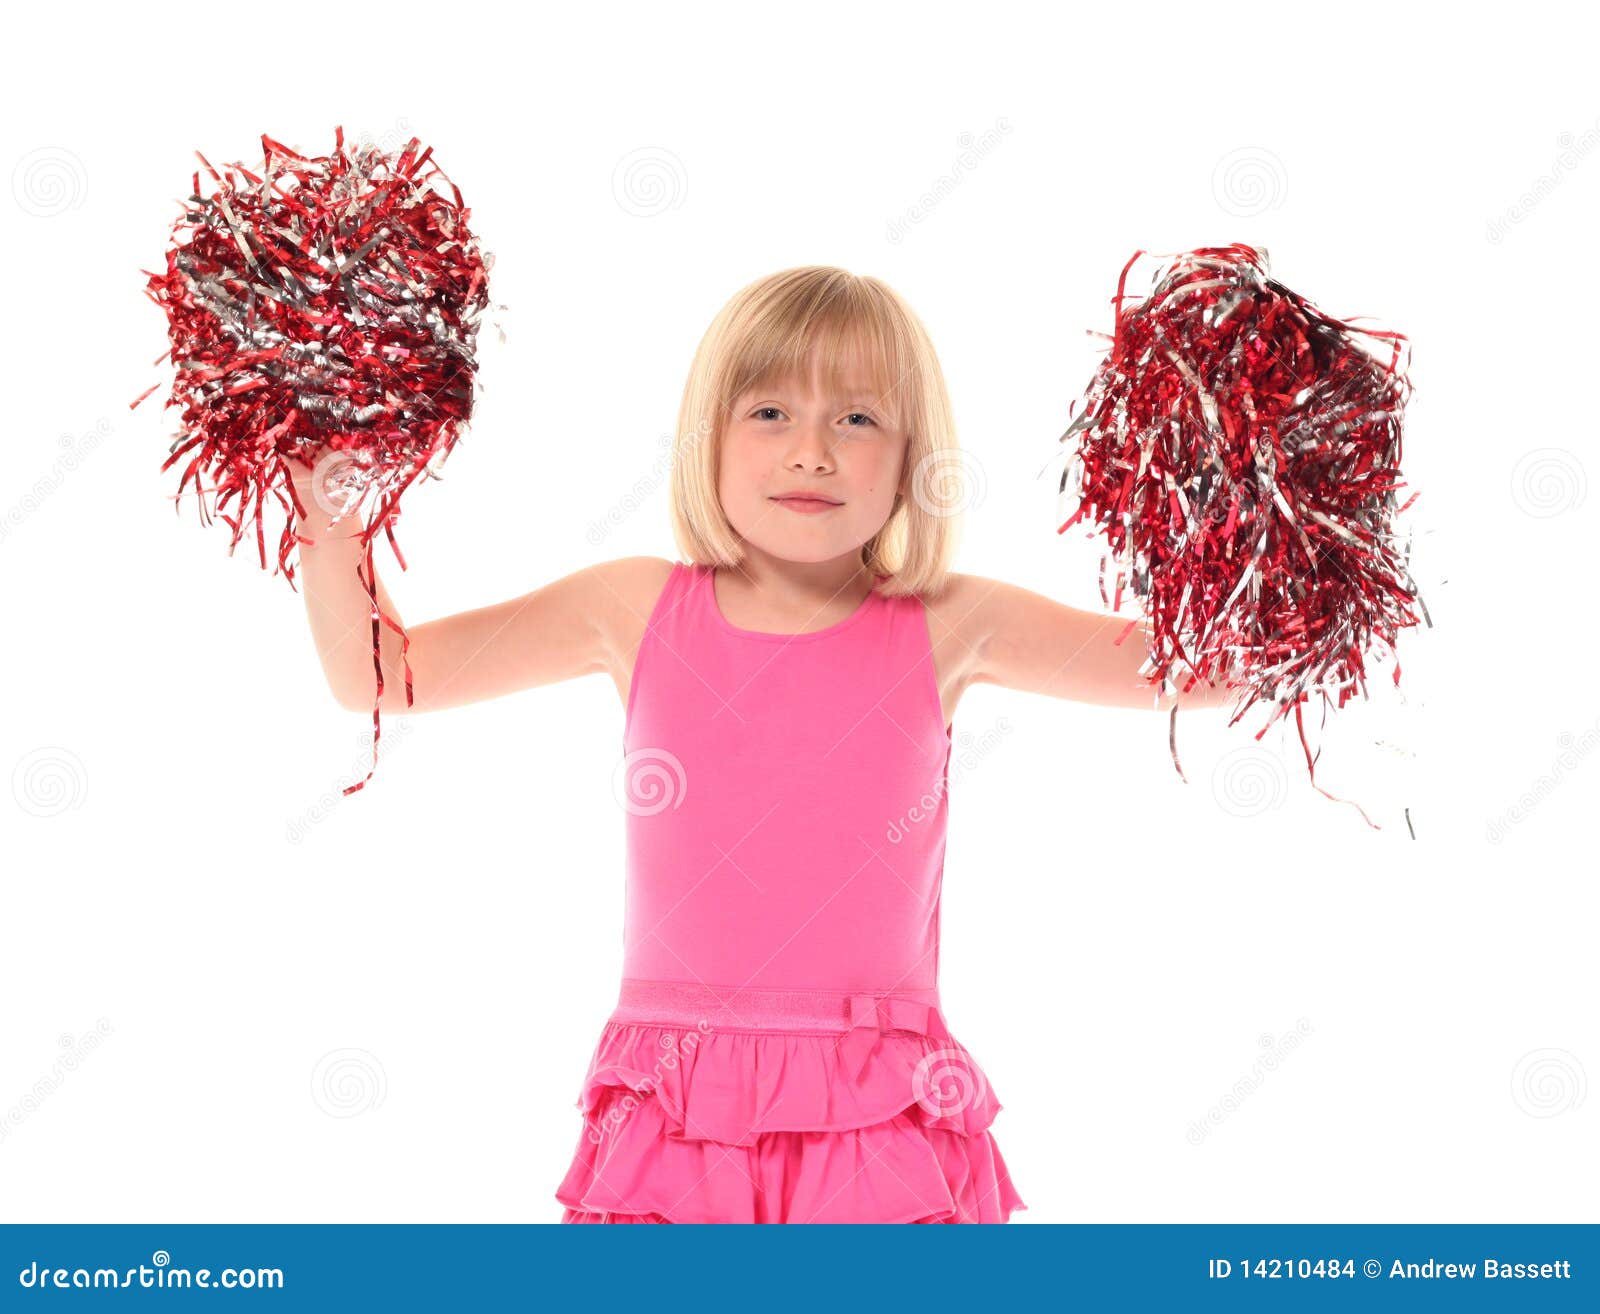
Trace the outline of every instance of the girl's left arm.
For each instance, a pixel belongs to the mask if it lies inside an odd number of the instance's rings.
[[[952,574],[938,610],[953,637],[966,649],[967,683],[983,683],[1100,705],[1165,711],[1230,705],[1238,692],[1200,679],[1190,690],[1156,698],[1156,685],[1138,673],[1146,655],[1146,623],[1130,616],[1082,610],[1017,586],[979,576]],[[1192,673],[1186,667],[1173,675],[1180,691]]]

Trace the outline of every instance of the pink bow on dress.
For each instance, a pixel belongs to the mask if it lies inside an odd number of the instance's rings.
[[[852,1078],[859,1079],[884,1030],[905,1030],[938,1039],[951,1039],[938,1010],[932,1004],[898,996],[861,993],[849,997],[850,1026],[841,1039],[838,1050],[841,1059]]]

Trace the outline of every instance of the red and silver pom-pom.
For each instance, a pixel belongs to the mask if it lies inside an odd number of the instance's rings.
[[[308,157],[262,135],[263,162],[252,169],[233,163],[219,172],[196,151],[215,189],[203,196],[199,171],[173,233],[164,274],[148,273],[147,293],[167,314],[174,383],[166,405],[182,407],[182,430],[161,470],[187,457],[178,490],[215,493],[215,509],[232,528],[231,554],[253,519],[261,565],[267,567],[263,513],[270,497],[285,511],[304,511],[291,481],[290,460],[317,470],[340,518],[359,505],[367,506],[357,573],[371,600],[373,657],[377,684],[373,716],[375,769],[383,687],[380,621],[401,634],[408,707],[412,688],[405,631],[378,605],[371,547],[380,527],[404,570],[394,531],[401,495],[422,473],[437,473],[474,409],[475,340],[494,257],[481,252],[460,193],[414,139],[396,153],[363,142],[347,152],[341,127],[331,156]],[[295,587],[290,555],[297,540],[291,518],[283,525],[275,568]]]
[[[1150,639],[1146,674],[1165,689],[1203,677],[1240,690],[1233,721],[1260,698],[1278,704],[1256,738],[1292,707],[1313,785],[1315,758],[1306,742],[1301,706],[1316,691],[1339,707],[1361,690],[1366,653],[1428,615],[1408,571],[1409,546],[1396,542],[1396,518],[1417,496],[1399,504],[1402,415],[1410,393],[1401,334],[1362,329],[1329,317],[1269,276],[1266,253],[1238,244],[1183,253],[1165,265],[1142,300],[1124,291],[1138,251],[1121,273],[1112,343],[1063,439],[1072,452],[1060,489],[1077,493],[1078,506],[1057,532],[1083,520],[1105,535],[1118,574],[1110,597],[1102,558],[1101,595],[1115,611],[1127,586],[1143,603]],[[1388,360],[1367,351],[1362,338],[1377,342]],[[1176,761],[1176,706],[1169,734]]]

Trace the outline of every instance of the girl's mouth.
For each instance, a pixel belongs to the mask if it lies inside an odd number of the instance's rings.
[[[841,504],[819,498],[800,496],[786,496],[770,499],[793,511],[803,514],[815,514],[835,509]]]

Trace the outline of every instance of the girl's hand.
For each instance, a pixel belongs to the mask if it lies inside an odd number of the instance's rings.
[[[306,513],[304,519],[314,518],[321,510],[313,493],[315,470],[296,457],[286,457],[285,462],[297,500]]]
[[[317,542],[326,538],[349,539],[359,534],[363,528],[359,512],[353,512],[335,525],[331,523],[342,505],[337,489],[327,488],[324,483],[331,469],[337,475],[337,462],[314,468],[296,457],[287,457],[285,461],[296,498],[304,511],[304,515],[298,514],[291,503],[290,513],[300,534]]]

